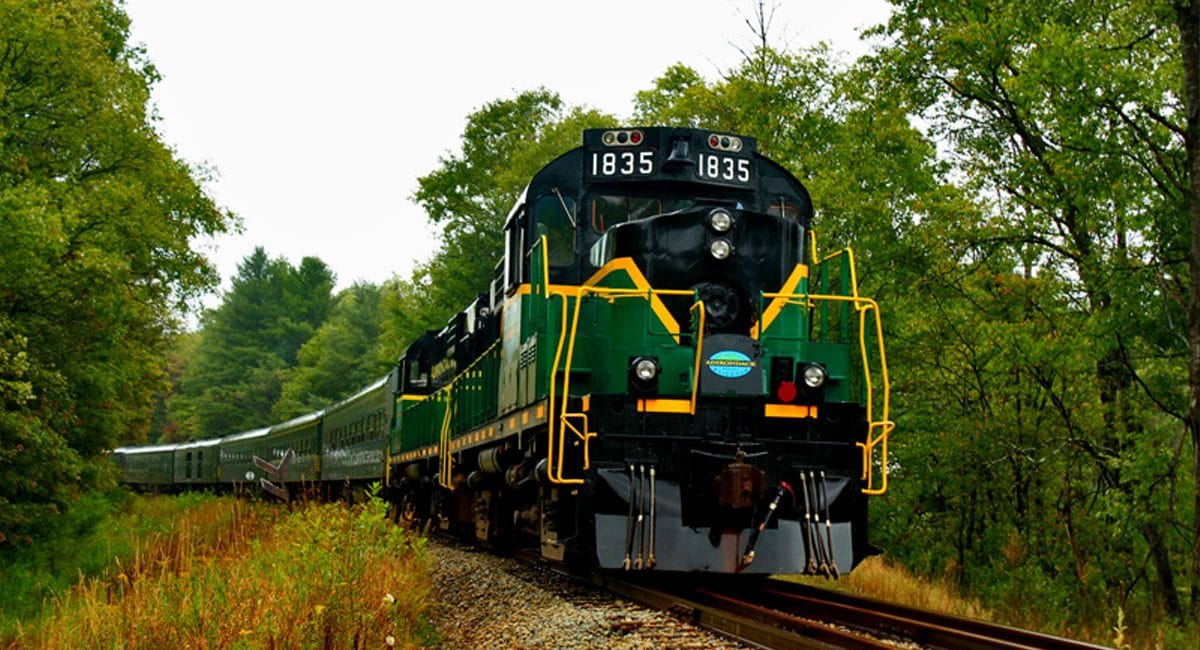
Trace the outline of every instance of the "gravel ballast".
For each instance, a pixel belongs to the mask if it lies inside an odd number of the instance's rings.
[[[745,647],[656,610],[652,610],[583,585],[548,570],[473,549],[434,542],[427,547],[432,558],[434,598],[430,619],[440,638],[440,647],[469,649],[480,648],[739,648]]]

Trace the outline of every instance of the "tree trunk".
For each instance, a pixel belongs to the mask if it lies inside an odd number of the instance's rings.
[[[1189,351],[1189,387],[1190,397],[1187,422],[1193,445],[1195,494],[1190,586],[1190,604],[1193,617],[1200,617],[1200,0],[1177,0],[1175,7],[1181,39],[1181,54],[1185,78],[1184,99],[1186,117],[1185,144],[1189,179],[1187,201],[1191,231],[1190,286],[1187,319]]]

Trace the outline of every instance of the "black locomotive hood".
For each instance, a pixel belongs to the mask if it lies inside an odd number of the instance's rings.
[[[777,292],[796,265],[802,261],[803,229],[799,224],[760,212],[714,206],[692,208],[614,226],[609,233],[605,252],[608,259],[630,257],[654,287],[661,289],[697,289],[709,307],[710,331],[745,331],[755,319],[760,292]],[[713,225],[714,212],[726,212],[732,219],[728,230],[722,231]],[[688,303],[671,307],[678,319],[685,320]]]

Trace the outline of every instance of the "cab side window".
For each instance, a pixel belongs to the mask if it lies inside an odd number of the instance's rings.
[[[551,267],[571,266],[575,260],[575,203],[573,199],[555,194],[540,197],[535,204],[534,213],[538,237],[545,236],[547,241],[548,262]]]

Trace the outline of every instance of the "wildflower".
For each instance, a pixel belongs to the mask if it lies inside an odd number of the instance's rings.
[[[390,647],[394,646],[396,641],[395,637],[390,634],[385,637],[385,644]]]
[[[394,596],[390,593],[386,593],[383,598],[383,603],[389,605],[393,604],[396,600]]]
[[[323,605],[316,605],[314,608],[315,613],[318,615],[322,614],[322,612],[327,608]]]

